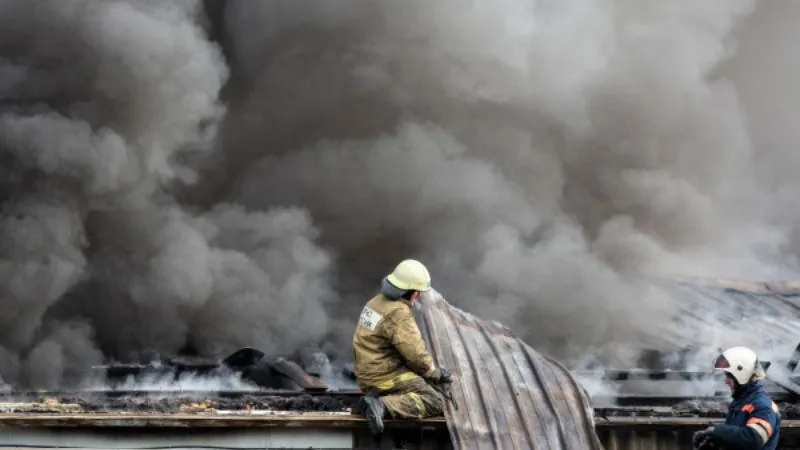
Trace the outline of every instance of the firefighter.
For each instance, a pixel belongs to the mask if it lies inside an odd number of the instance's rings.
[[[734,347],[726,350],[715,360],[714,371],[725,373],[726,383],[731,390],[733,398],[723,425],[713,426],[698,432],[693,437],[693,446],[698,449],[749,450],[757,450],[762,449],[773,450],[777,449],[781,419],[779,409],[766,392],[761,382],[765,377],[765,372],[754,351],[745,347]]]
[[[368,418],[372,434],[380,434],[383,430],[383,419],[387,417],[398,418],[422,418],[443,415],[443,397],[430,384],[448,383],[452,381],[450,372],[443,368],[437,368],[426,348],[424,340],[412,314],[412,304],[420,300],[421,294],[430,290],[431,280],[428,270],[420,261],[408,259],[399,263],[392,273],[383,278],[380,293],[366,303],[359,318],[353,340],[354,354],[354,371],[363,394],[359,402],[358,412]]]

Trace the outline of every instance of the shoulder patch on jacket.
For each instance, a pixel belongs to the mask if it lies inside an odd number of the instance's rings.
[[[374,332],[378,325],[383,320],[383,316],[371,308],[366,305],[363,309],[359,319],[359,324],[364,327]]]

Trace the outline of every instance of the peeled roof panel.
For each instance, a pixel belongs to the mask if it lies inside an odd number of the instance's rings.
[[[593,412],[588,395],[566,368],[539,353],[512,334],[509,329],[499,324],[479,319],[451,305],[437,292],[431,291],[423,302],[423,306],[418,313],[418,322],[432,354],[439,364],[453,371],[455,380],[451,388],[459,409],[447,402],[445,412],[452,441],[455,449],[575,450],[599,450],[603,448],[595,432]]]

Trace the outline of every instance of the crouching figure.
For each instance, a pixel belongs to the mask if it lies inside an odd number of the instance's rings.
[[[377,434],[383,432],[383,419],[389,417],[398,419],[435,417],[443,415],[444,399],[431,385],[452,382],[450,371],[437,367],[429,353],[412,313],[412,303],[421,300],[421,293],[431,289],[431,278],[425,266],[418,261],[409,259],[399,263],[391,274],[383,278],[380,293],[367,302],[361,313],[353,339],[354,355],[354,372],[364,396],[360,399],[358,413],[368,418],[372,433]]]

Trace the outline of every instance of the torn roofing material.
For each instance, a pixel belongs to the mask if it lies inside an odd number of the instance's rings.
[[[427,295],[417,318],[421,330],[435,359],[454,373],[452,391],[458,405],[457,409],[447,402],[445,413],[454,449],[484,449],[599,450],[603,448],[594,430],[594,418],[588,395],[566,368],[539,353],[513,335],[508,328],[496,323],[482,320],[448,304],[440,294],[432,290]]]

